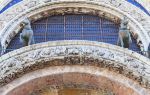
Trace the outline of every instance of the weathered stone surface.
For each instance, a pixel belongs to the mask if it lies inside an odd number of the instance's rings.
[[[125,76],[133,80],[134,80],[146,88],[150,88],[150,78],[149,80],[150,72],[149,70],[150,66],[150,60],[142,56],[141,56],[140,60],[139,57],[140,55],[131,51],[125,49],[119,48],[121,47],[106,44],[97,42],[85,41],[62,41],[56,42],[58,41],[55,42],[50,42],[39,44],[34,45],[22,48],[22,49],[11,52],[1,57],[0,64],[0,68],[1,70],[0,75],[1,85],[2,85],[6,84],[15,79],[21,76],[26,73],[40,69],[51,66],[73,65],[81,65],[86,66],[84,65],[92,66],[96,66],[102,68],[104,68]]]
[[[138,35],[137,42],[142,42],[142,44],[140,44],[141,48],[141,49],[146,51],[149,43],[150,38],[149,27],[150,23],[149,18],[150,17],[146,14],[140,9],[129,3],[125,0],[75,0],[77,1],[71,0],[23,0],[23,1],[14,6],[13,6],[9,9],[1,14],[0,17],[0,28],[1,32],[0,33],[0,37],[3,37],[3,40],[1,40],[1,43],[7,47],[9,45],[4,42],[8,42],[9,43],[15,35],[17,32],[18,34],[19,23],[23,20],[24,16],[30,17],[33,21],[49,15],[53,15],[69,13],[75,13],[73,14],[80,13],[86,13],[90,14],[97,15],[108,18],[116,22],[125,15],[127,16],[129,20],[129,24],[130,28],[133,33],[131,34],[136,34]],[[56,11],[57,9],[57,13]]]
[[[48,88],[49,89],[54,91],[55,90],[61,90],[65,88],[76,89],[84,89],[109,92],[115,93],[112,95],[144,95],[149,95],[149,91],[142,87],[134,81],[133,81],[128,78],[113,72],[108,71],[108,70],[93,66],[79,66],[75,65],[73,66],[53,66],[48,68],[40,69],[40,70],[29,73],[20,78],[17,79],[4,87],[0,89],[1,94],[4,95],[28,95],[33,92],[34,93],[37,95],[43,90]],[[6,89],[7,87],[7,91]]]

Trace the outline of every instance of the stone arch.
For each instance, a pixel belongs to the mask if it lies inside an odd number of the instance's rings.
[[[106,70],[97,68],[98,67],[90,66],[53,66],[55,67],[51,67],[36,71],[30,73],[20,78],[9,84],[3,88],[1,89],[5,89],[1,92],[1,95],[29,95],[33,93],[38,93],[43,92],[40,90],[43,90],[47,88],[51,88],[51,90],[60,90],[64,88],[86,89],[90,90],[103,91],[105,90],[109,92],[106,93],[113,93],[116,95],[130,95],[128,94],[137,95],[147,95],[150,93],[149,92],[139,86],[138,84],[131,80],[125,77]],[[40,91],[40,92],[38,91],[39,89]]]
[[[1,34],[0,34],[3,39],[1,39],[1,43],[6,46],[8,45],[8,44],[18,31],[19,29],[19,23],[23,20],[24,16],[31,17],[35,15],[34,19],[38,19],[42,17],[41,16],[39,13],[43,12],[47,10],[52,10],[55,8],[63,8],[64,6],[66,7],[70,7],[74,6],[76,8],[83,7],[84,9],[85,10],[81,12],[85,12],[89,11],[86,9],[92,9],[96,11],[98,10],[100,11],[104,11],[99,13],[99,15],[103,15],[104,12],[105,15],[105,16],[111,19],[118,19],[122,18],[122,16],[126,15],[128,18],[130,22],[130,26],[133,33],[133,34],[137,35],[138,34],[137,42],[142,42],[141,48],[143,49],[141,50],[147,50],[148,44],[149,44],[149,40],[148,31],[144,30],[147,29],[143,27],[138,21],[142,21],[140,20],[143,19],[143,21],[148,19],[148,17],[142,11],[137,8],[134,7],[125,1],[118,1],[115,3],[108,1],[104,0],[95,1],[79,0],[75,2],[73,1],[64,0],[58,1],[60,0],[55,1],[43,0],[30,0],[28,1],[23,1],[21,2],[17,5],[13,7],[12,8],[12,9],[6,11],[2,14],[0,18],[1,18]],[[127,6],[132,9],[134,9],[130,11],[125,7]],[[16,13],[12,12],[13,9],[15,12]],[[98,14],[95,12],[94,12],[94,13]],[[138,17],[138,18],[135,17],[139,16]],[[6,17],[4,18],[1,17]],[[134,13],[136,14],[133,14]],[[37,15],[38,14],[40,15]]]
[[[143,90],[138,93],[147,93],[144,95],[149,95],[147,91],[149,91],[150,85],[149,80],[150,82],[149,76],[150,72],[149,67],[150,69],[150,62],[148,58],[143,57],[143,56],[129,50],[116,46],[98,42],[86,41],[76,41],[72,40],[74,41],[59,41],[49,42],[37,44],[19,49],[6,54],[1,57],[0,64],[0,70],[1,68],[0,77],[1,87],[7,88],[7,83],[11,88],[11,82],[16,79],[19,78],[28,73],[31,72],[49,67],[58,66],[58,67],[69,66],[73,68],[73,66],[79,66],[83,67],[85,71],[89,71],[83,66],[93,66],[97,68],[104,69],[117,74],[123,76],[129,80],[134,81],[135,84],[139,85],[142,89]],[[68,69],[71,70],[67,72],[71,72],[72,69]],[[4,89],[0,90],[2,93]],[[140,94],[138,95],[142,95],[144,94]],[[120,79],[117,80],[120,81]]]

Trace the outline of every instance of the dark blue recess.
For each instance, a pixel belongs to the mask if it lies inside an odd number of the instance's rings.
[[[144,11],[144,12],[150,16],[150,14],[147,9],[146,9],[139,3],[135,0],[125,0],[132,4]],[[0,14],[12,6],[24,0],[13,0],[8,4],[1,10],[0,9]]]
[[[39,20],[33,23],[32,24],[32,28],[34,32],[34,38],[36,43],[46,42],[47,41],[66,40],[86,40],[103,42],[116,45],[118,37],[119,25],[120,24],[115,24],[115,23],[106,19],[91,15],[65,15],[63,16],[59,15],[57,16],[53,16]],[[21,43],[19,41],[19,33],[11,42],[9,46],[8,45],[8,50],[7,52],[12,50],[13,49],[17,49],[22,47]],[[136,40],[132,39],[133,41],[133,42],[130,48],[132,50],[138,52],[140,51],[139,47],[136,44]]]

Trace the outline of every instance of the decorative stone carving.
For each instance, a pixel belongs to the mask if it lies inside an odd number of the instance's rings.
[[[117,45],[118,45],[125,48],[129,48],[131,43],[132,43],[132,41],[128,27],[128,22],[126,17],[124,17],[124,18],[121,22],[119,30],[119,34],[117,35],[119,35]]]
[[[32,44],[33,42],[34,44],[34,38],[33,31],[31,27],[31,24],[28,18],[24,18],[26,19],[21,23],[22,28],[23,28],[21,33],[20,34],[20,42],[23,43],[23,46],[27,46]]]
[[[148,50],[148,58],[150,58],[150,44],[149,42],[148,48],[147,52]]]
[[[150,38],[148,35],[149,26],[150,22],[149,20],[149,16],[146,14],[140,9],[131,4],[124,0],[77,0],[76,2],[87,4],[86,3],[93,5],[97,4],[102,5],[103,5],[104,8],[108,8],[108,9],[105,10],[110,11],[111,11],[112,14],[118,16],[116,17],[120,17],[122,15],[128,14],[130,25],[134,26],[136,28],[132,28],[135,29],[138,35],[140,35],[138,39],[139,39],[142,41],[145,51],[148,45],[148,40],[150,40]],[[5,24],[1,26],[4,26],[0,28],[0,30],[2,30],[1,34],[0,32],[1,37],[4,37],[4,40],[7,40],[9,35],[11,34],[13,27],[16,27],[10,25],[17,25],[13,23],[17,23],[23,18],[20,18],[26,15],[31,16],[35,11],[40,9],[44,11],[44,9],[50,9],[48,8],[52,6],[50,5],[56,4],[53,2],[61,2],[65,1],[69,2],[73,2],[75,0],[24,0],[22,1],[16,5],[2,13],[0,16],[0,21],[4,21],[6,23],[2,23]],[[115,8],[119,9],[117,14],[112,11],[117,11],[113,8]],[[106,12],[104,15],[109,17],[108,13],[107,15]],[[77,12],[76,8],[74,11],[75,12]],[[109,9],[108,6],[106,5],[110,5]],[[22,7],[17,7],[20,6]],[[49,7],[47,7],[48,5]],[[17,18],[17,22],[16,20]],[[30,13],[31,12],[33,13]],[[111,18],[113,17],[110,17]]]
[[[62,42],[64,41],[60,41],[58,42],[52,42],[34,45],[29,47],[23,48],[17,51],[10,52],[8,57],[8,55],[7,54],[1,57],[0,64],[0,70],[1,68],[0,76],[0,80],[4,79],[6,77],[10,77],[10,75],[14,75],[18,72],[20,72],[24,71],[25,74],[27,72],[23,70],[26,68],[28,71],[33,70],[34,70],[36,65],[36,69],[43,67],[47,64],[52,65],[51,62],[49,61],[55,62],[57,62],[52,64],[59,65],[65,65],[63,64],[72,65],[85,65],[83,64],[90,65],[95,64],[100,65],[100,67],[108,68],[123,74],[126,76],[132,74],[136,76],[136,77],[132,77],[132,75],[131,75],[131,79],[137,80],[135,79],[138,77],[142,77],[144,82],[145,80],[150,81],[150,69],[149,71],[150,66],[149,63],[150,63],[149,59],[144,58],[146,57],[141,56],[141,59],[139,59],[139,54],[126,50],[116,46],[106,44],[97,42],[81,41],[68,41]],[[16,54],[11,56],[11,54],[14,54],[13,52],[17,52]],[[59,60],[63,60],[60,63]],[[128,74],[127,72],[133,72]],[[46,62],[50,62],[50,63],[46,63]],[[42,66],[39,65],[43,64],[42,65]]]
[[[4,24],[1,20],[0,22],[0,28],[1,30],[4,26]]]
[[[39,0],[28,0],[26,1],[29,2],[24,5],[28,7],[26,8],[31,8],[35,6],[39,3]]]

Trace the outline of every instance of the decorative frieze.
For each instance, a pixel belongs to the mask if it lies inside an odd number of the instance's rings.
[[[64,65],[96,65],[101,68],[106,68],[110,70],[112,70],[132,79],[136,81],[140,84],[145,86],[146,88],[150,88],[150,64],[150,60],[134,52],[130,51],[126,49],[122,49],[121,47],[116,46],[97,42],[83,41],[59,41],[57,42],[50,42],[38,44],[26,47],[23,48],[15,51],[13,51],[1,57],[0,64],[0,71],[1,69],[0,75],[1,85],[2,85],[9,82],[25,73],[49,66]]]

